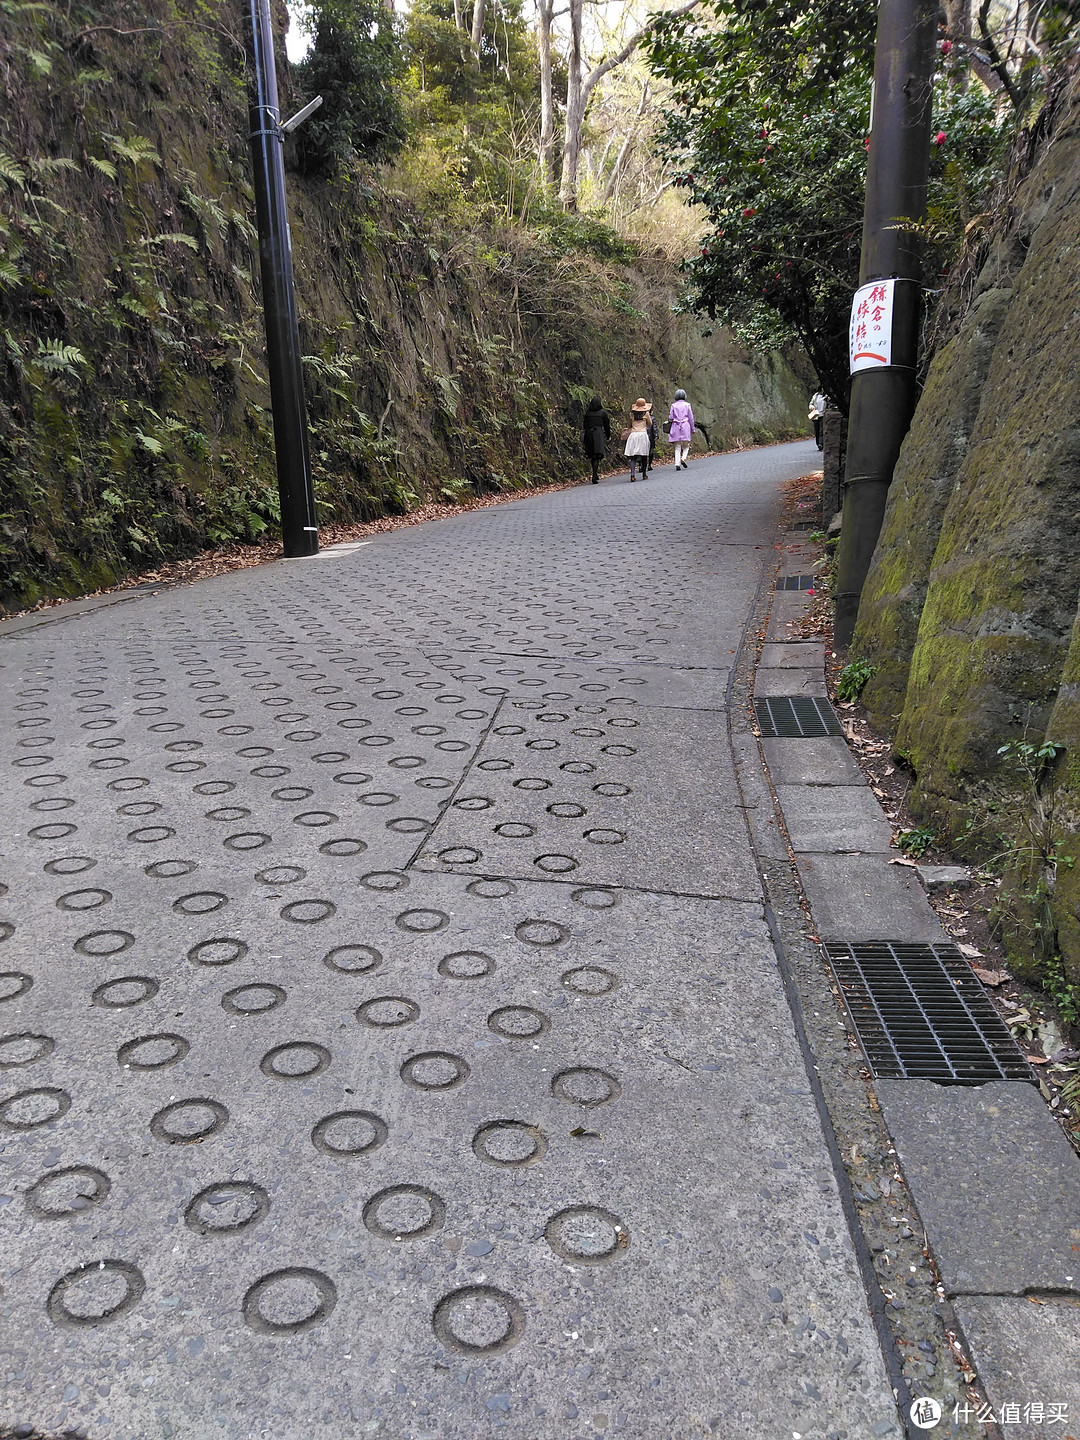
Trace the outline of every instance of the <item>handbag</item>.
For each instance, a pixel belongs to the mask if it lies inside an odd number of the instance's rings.
[[[665,435],[669,435],[671,429],[672,423],[670,418],[663,421],[662,427]]]

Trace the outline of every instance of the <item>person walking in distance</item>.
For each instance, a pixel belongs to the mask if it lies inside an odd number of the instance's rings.
[[[639,475],[643,478],[647,471],[650,449],[649,426],[649,413],[646,402],[636,401],[630,412],[631,426],[625,434],[624,454],[630,460],[630,480],[632,484]]]
[[[686,398],[686,392],[681,388],[677,390],[669,412],[668,438],[675,448],[675,470],[686,469],[692,434],[696,428],[692,409]]]
[[[829,406],[829,401],[827,396],[819,390],[811,398],[809,403],[808,416],[812,423],[816,445],[819,451],[823,449],[823,417]]]
[[[590,459],[592,469],[591,484],[599,484],[599,464],[606,454],[607,444],[610,439],[611,431],[610,417],[605,410],[599,397],[594,397],[585,411],[583,422],[583,439],[585,455]]]
[[[644,408],[647,412],[647,432],[649,436],[650,448],[645,472],[652,472],[658,438],[658,430],[654,416],[652,402],[640,397],[634,403],[634,409]]]

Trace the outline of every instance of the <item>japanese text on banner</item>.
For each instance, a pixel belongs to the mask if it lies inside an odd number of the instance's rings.
[[[895,280],[881,280],[860,287],[856,292],[852,304],[849,337],[850,371],[853,375],[862,370],[892,365],[892,327]]]

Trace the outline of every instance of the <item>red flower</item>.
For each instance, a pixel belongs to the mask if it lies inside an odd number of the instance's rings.
[[[752,218],[756,213],[755,209],[751,207],[746,207],[743,211],[744,218]]]
[[[937,146],[943,145],[946,141],[947,137],[945,131],[940,131],[935,135],[933,143]]]
[[[946,56],[950,54],[953,47],[952,42],[946,39],[941,42],[940,49],[942,54]]]

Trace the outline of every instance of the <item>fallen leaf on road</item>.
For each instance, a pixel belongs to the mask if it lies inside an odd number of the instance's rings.
[[[889,860],[888,864],[902,866],[910,868],[917,868],[916,862],[910,859],[897,857]]]
[[[1025,1054],[1025,1059],[1030,1063],[1037,1065],[1043,1065],[1049,1063],[1046,1057],[1042,1057],[1028,1054]]]
[[[988,970],[974,965],[972,969],[975,976],[985,985],[991,987],[997,987],[1013,978],[1009,973],[1003,970]]]
[[[963,955],[969,958],[982,958],[983,953],[974,946],[959,942],[957,947]]]

